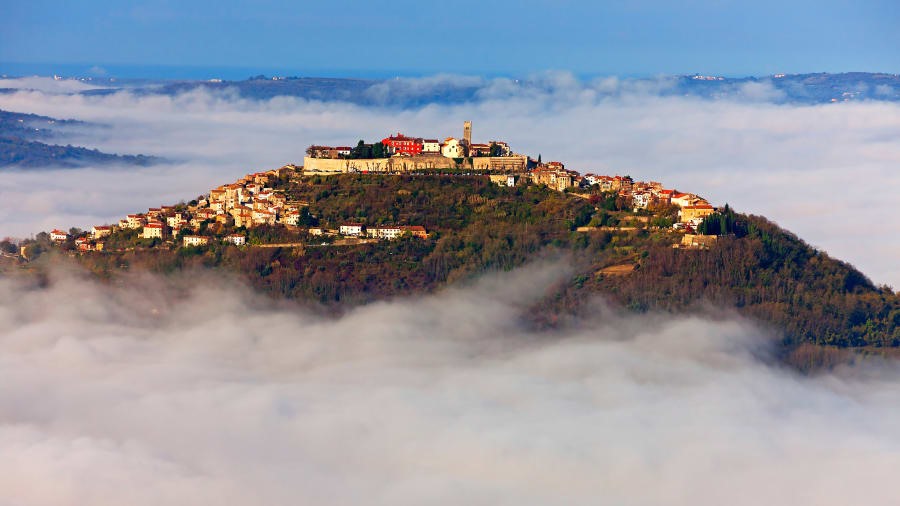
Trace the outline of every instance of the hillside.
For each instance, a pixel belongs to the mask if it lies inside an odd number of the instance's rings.
[[[210,223],[193,232],[212,236],[236,232],[246,235],[248,247],[213,241],[200,248],[138,238],[137,230],[119,230],[107,239],[105,251],[74,255],[75,260],[105,279],[122,271],[140,269],[172,274],[188,269],[211,268],[234,273],[261,292],[336,311],[386,298],[432,292],[490,270],[508,270],[545,256],[566,258],[574,270],[571,279],[557,287],[551,287],[547,299],[533,309],[531,319],[538,325],[565,325],[566,317],[590,310],[591,295],[600,295],[624,311],[647,312],[740,314],[772,329],[782,340],[785,357],[809,367],[831,359],[821,353],[841,349],[890,354],[900,347],[900,297],[887,287],[877,287],[855,268],[816,250],[764,218],[725,210],[708,218],[701,227],[710,234],[724,233],[708,248],[672,248],[684,235],[671,229],[672,207],[634,213],[620,197],[594,190],[580,196],[535,185],[501,187],[482,176],[402,176],[350,175],[302,178],[284,174],[274,185],[288,200],[305,206],[298,226],[266,225],[247,229],[226,224]],[[394,240],[340,239],[310,235],[315,230],[327,230],[352,221],[373,227],[399,223],[426,228],[429,234],[425,239],[409,236]]]

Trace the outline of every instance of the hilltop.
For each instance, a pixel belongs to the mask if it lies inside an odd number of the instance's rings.
[[[433,292],[491,270],[508,270],[546,256],[565,257],[572,266],[572,277],[558,286],[548,287],[547,298],[529,312],[532,323],[542,326],[564,326],[571,317],[593,309],[590,299],[598,294],[623,311],[642,312],[740,314],[768,328],[780,338],[782,357],[798,366],[812,368],[838,360],[843,350],[892,355],[900,346],[900,297],[889,288],[876,286],[855,268],[818,251],[764,218],[704,204],[700,196],[664,189],[661,184],[636,182],[624,177],[594,176],[596,183],[558,189],[533,176],[515,181],[500,176],[433,173],[304,175],[301,167],[286,166],[276,170],[252,174],[235,183],[221,186],[193,201],[129,216],[116,225],[94,227],[91,232],[57,230],[22,245],[27,269],[39,273],[52,256],[41,252],[62,250],[102,279],[116,278],[119,273],[140,268],[169,275],[199,268],[235,273],[258,291],[335,311],[388,298]],[[645,188],[669,200],[635,203]],[[267,204],[250,207],[240,204],[242,192],[249,187],[245,199]],[[215,212],[229,201],[238,202],[228,214]],[[672,204],[672,193],[687,200],[687,205]]]

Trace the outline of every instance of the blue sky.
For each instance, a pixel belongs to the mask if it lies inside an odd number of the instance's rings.
[[[119,73],[151,72],[210,77],[229,66],[241,77],[252,72],[306,75],[390,76],[432,74],[441,72],[488,75],[522,75],[545,70],[568,70],[580,75],[639,75],[699,73],[739,76],[779,72],[854,71],[900,72],[900,8],[896,0],[741,1],[683,0],[677,2],[642,0],[597,2],[584,0],[461,1],[433,3],[399,0],[388,2],[258,0],[253,2],[221,0],[127,2],[108,0],[51,1],[43,0],[2,0],[0,27],[0,72],[14,73],[33,68],[85,72],[95,65]]]

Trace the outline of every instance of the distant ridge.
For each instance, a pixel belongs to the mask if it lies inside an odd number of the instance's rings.
[[[32,114],[26,114],[0,110],[0,167],[36,168],[40,167],[73,168],[91,164],[108,164],[117,163],[141,166],[145,166],[160,162],[161,158],[143,155],[124,155],[105,153],[98,150],[79,146],[52,144],[44,141],[65,139],[67,129],[90,127],[90,124],[74,120],[64,120]]]
[[[104,95],[124,91],[144,95],[173,95],[199,89],[222,92],[233,92],[244,98],[262,100],[283,96],[328,102],[337,101],[365,105],[401,107],[416,107],[431,103],[450,104],[477,102],[488,96],[494,98],[525,92],[553,92],[563,86],[570,86],[573,81],[567,78],[561,85],[550,76],[517,79],[505,78],[492,79],[468,76],[436,76],[417,78],[375,79],[266,76],[261,75],[242,80],[164,80],[97,78],[82,78],[85,82],[104,87],[77,92],[86,95]],[[764,76],[735,77],[695,74],[649,78],[617,79],[614,87],[591,80],[574,81],[584,88],[591,89],[599,97],[651,92],[664,96],[684,96],[708,99],[726,98],[779,103],[816,104],[867,100],[900,101],[900,75],[886,73],[849,72],[843,73],[779,74]]]

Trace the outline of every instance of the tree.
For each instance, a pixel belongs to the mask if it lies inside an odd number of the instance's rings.
[[[351,150],[350,158],[355,159],[365,159],[372,158],[372,145],[366,145],[363,140],[359,140],[358,145]]]
[[[0,251],[7,253],[16,253],[17,249],[16,245],[13,243],[11,238],[4,238],[0,243]]]
[[[372,158],[386,158],[385,147],[382,142],[378,142],[372,145]]]

